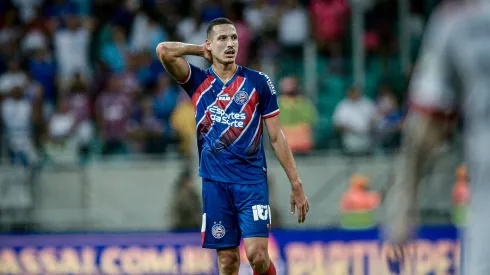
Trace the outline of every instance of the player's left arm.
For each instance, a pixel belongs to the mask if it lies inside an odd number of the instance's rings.
[[[285,135],[282,130],[279,117],[280,116],[276,116],[266,119],[265,122],[271,145],[276,156],[284,170],[291,184],[292,192],[290,200],[291,208],[291,214],[294,214],[296,207],[298,210],[298,222],[303,223],[306,218],[306,214],[309,210],[309,204],[303,190],[303,185],[291,150],[289,146]]]
[[[296,165],[292,152],[289,146],[285,135],[282,130],[280,122],[279,116],[274,116],[274,117],[266,119],[265,123],[269,137],[269,140],[274,152],[284,169],[292,185],[302,186],[302,183]]]
[[[303,190],[303,185],[299,175],[293,155],[290,149],[285,135],[282,130],[279,115],[280,110],[278,105],[276,92],[271,80],[267,75],[260,73],[259,85],[257,85],[257,89],[259,96],[259,105],[260,113],[265,122],[271,145],[289,180],[290,181],[292,190],[290,200],[291,210],[291,214],[294,214],[296,207],[298,211],[298,222],[303,223],[309,210],[309,205]]]

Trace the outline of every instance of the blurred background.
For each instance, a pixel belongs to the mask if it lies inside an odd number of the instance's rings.
[[[153,231],[164,232],[199,231],[201,223],[200,179],[197,174],[193,105],[187,95],[165,71],[156,56],[155,49],[159,42],[172,40],[200,44],[205,41],[207,23],[217,17],[227,17],[235,23],[239,36],[238,64],[268,73],[279,95],[280,117],[297,162],[312,209],[305,224],[299,226],[295,217],[289,215],[289,181],[267,144],[273,229],[322,230],[328,228],[371,228],[383,222],[383,198],[389,195],[394,172],[394,160],[400,144],[400,133],[407,107],[407,87],[428,17],[440,0],[252,0],[232,1],[210,0],[1,0],[0,5],[0,229],[4,232],[116,232]],[[459,144],[460,138],[457,132],[441,151],[435,166],[427,174],[421,195],[421,221],[427,225],[462,224],[468,195]],[[208,62],[198,57],[188,57],[188,61],[202,68],[208,68]]]

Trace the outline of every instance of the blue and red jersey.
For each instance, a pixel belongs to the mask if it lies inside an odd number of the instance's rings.
[[[192,99],[194,105],[196,122],[197,142],[199,154],[200,166],[199,175],[204,178],[224,182],[243,184],[256,184],[264,181],[267,176],[267,166],[262,141],[263,120],[278,115],[279,111],[276,93],[272,83],[268,76],[263,73],[244,67],[238,66],[237,70],[231,80],[224,84],[211,68],[203,70],[189,63],[190,70],[185,80],[180,84]]]

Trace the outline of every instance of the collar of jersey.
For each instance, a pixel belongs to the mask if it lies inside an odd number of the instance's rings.
[[[239,65],[237,65],[237,68],[232,78],[225,84],[222,81],[214,71],[211,65],[210,70],[211,74],[215,77],[216,81],[219,81],[220,84],[225,87],[229,86],[232,82],[233,83],[236,78],[241,70],[242,67]]]

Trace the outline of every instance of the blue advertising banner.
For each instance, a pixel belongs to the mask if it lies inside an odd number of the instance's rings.
[[[137,233],[115,234],[111,233],[89,234],[40,234],[0,235],[0,274],[35,274],[52,275],[71,274],[75,275],[118,274],[218,274],[215,251],[200,248],[201,237],[199,232],[194,233]],[[349,231],[339,229],[317,230],[273,230],[269,242],[269,252],[279,274],[304,275],[309,274],[348,275],[377,275],[410,274],[421,275],[458,274],[460,253],[457,228],[448,227],[421,228],[417,240],[403,248],[406,264],[401,268],[397,256],[401,249],[392,247],[381,241],[377,230]],[[252,274],[241,245],[241,275]]]

